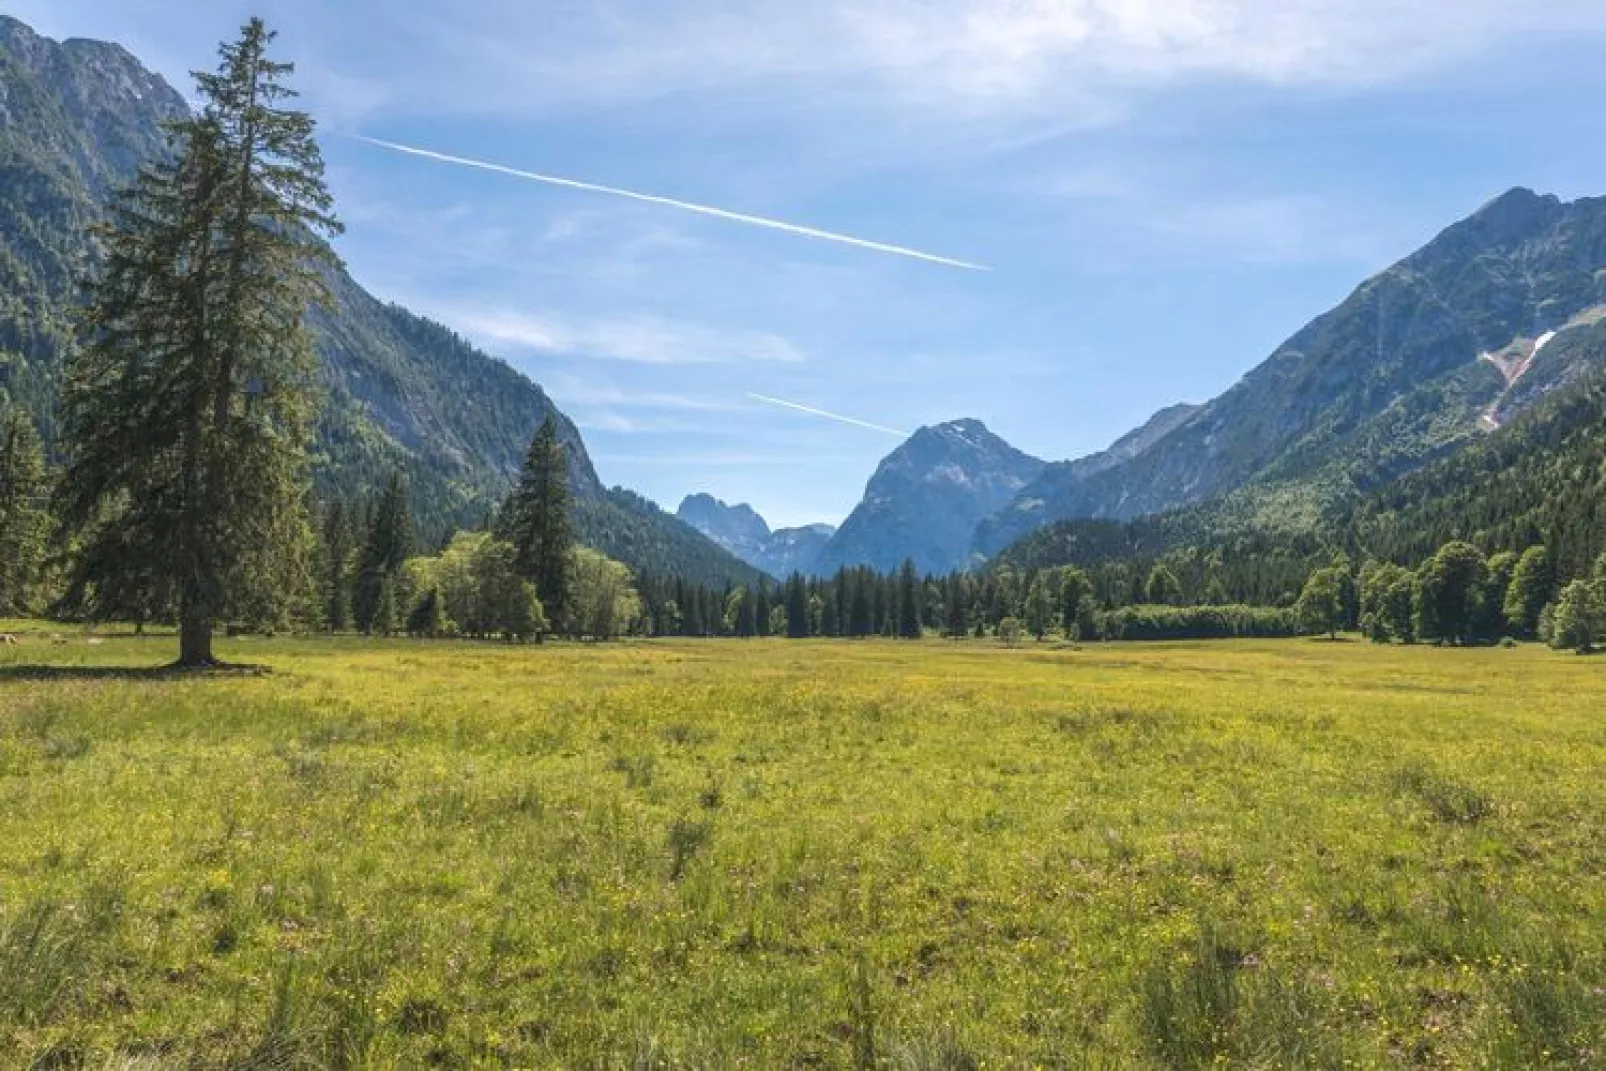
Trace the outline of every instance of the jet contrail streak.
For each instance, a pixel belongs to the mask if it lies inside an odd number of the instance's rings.
[[[909,438],[909,433],[888,427],[781,399],[752,392],[748,392],[746,397],[771,405],[785,408],[839,422],[903,438]]]
[[[456,156],[357,134],[344,134],[349,138],[392,151],[445,163],[483,170],[550,185],[618,197],[796,235],[971,271],[990,272],[990,267],[898,246],[680,200],[524,170],[484,161]]]

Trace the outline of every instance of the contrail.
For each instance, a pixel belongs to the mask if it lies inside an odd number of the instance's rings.
[[[880,432],[902,438],[909,438],[909,433],[896,429],[765,395],[748,392],[747,397],[764,403],[797,411],[846,424]]]
[[[492,172],[565,188],[604,194],[796,235],[914,259],[944,266],[979,272],[990,272],[990,267],[898,246],[680,200],[519,169],[489,162],[456,156],[356,134],[343,134],[349,138],[400,153]]]

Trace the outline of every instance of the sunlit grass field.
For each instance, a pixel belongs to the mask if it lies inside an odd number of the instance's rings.
[[[1306,641],[1092,646],[710,641],[538,647],[315,639],[228,640],[223,655],[272,667],[271,675],[180,679],[106,673],[170,659],[172,640],[35,633],[0,651],[0,1067],[332,1066],[1167,1067],[1588,1067],[1606,1064],[1606,665],[1537,648],[1442,650]]]

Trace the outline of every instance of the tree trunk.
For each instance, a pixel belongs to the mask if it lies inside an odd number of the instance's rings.
[[[216,664],[212,649],[213,621],[192,613],[185,613],[180,624],[180,649],[179,666],[186,668],[206,668]]]

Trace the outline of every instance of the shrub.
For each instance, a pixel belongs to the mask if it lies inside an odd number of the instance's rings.
[[[1121,608],[1100,614],[1098,620],[1099,632],[1105,639],[1150,641],[1155,640],[1294,637],[1301,634],[1299,614],[1292,609],[1252,607],[1239,605],[1182,607],[1142,605]]]

